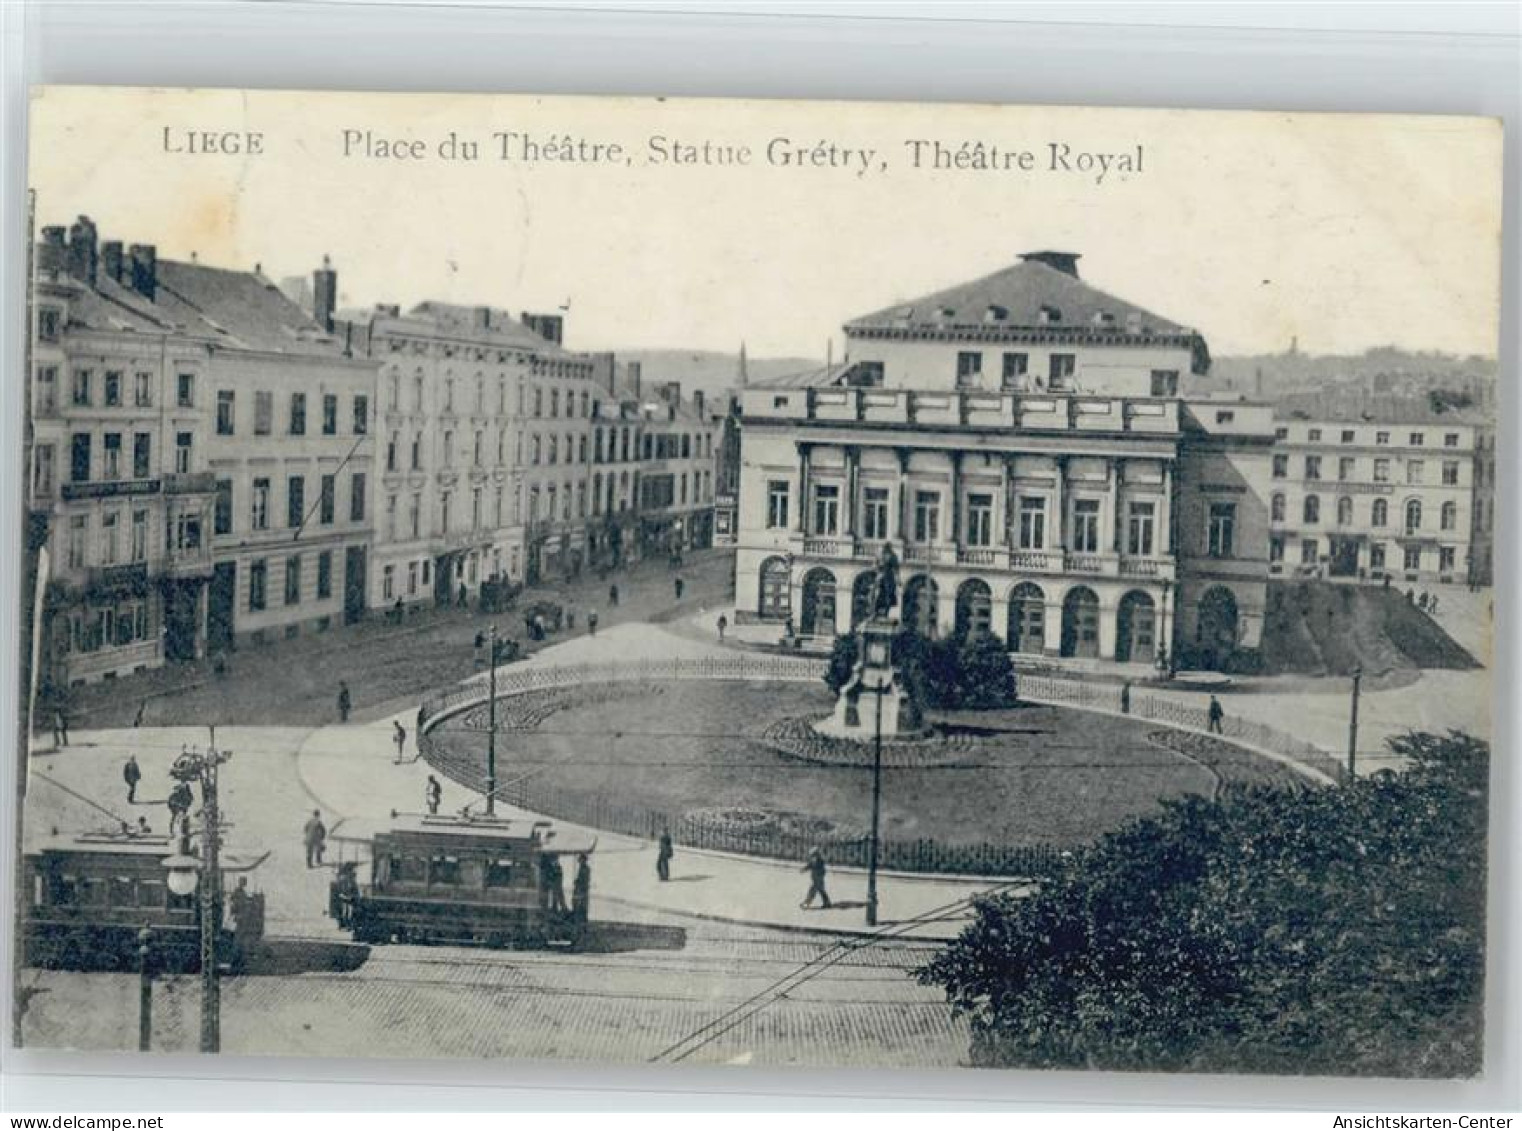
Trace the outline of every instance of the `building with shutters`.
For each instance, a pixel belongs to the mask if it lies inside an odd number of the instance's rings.
[[[994,632],[1024,659],[1222,666],[1259,646],[1268,572],[1271,409],[1246,402],[1181,399],[1179,375],[1208,371],[1209,353],[1200,334],[1090,286],[1079,277],[1075,253],[1034,252],[995,274],[847,322],[847,358],[838,365],[743,390],[736,588],[739,617],[791,625],[803,639],[821,643],[852,628],[865,612],[878,554],[889,544],[900,559],[901,619],[921,633]]]

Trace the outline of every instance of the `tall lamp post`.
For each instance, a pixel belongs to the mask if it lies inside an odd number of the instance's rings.
[[[1361,666],[1355,666],[1352,672],[1352,688],[1347,763],[1348,784],[1356,783],[1356,760],[1359,704],[1362,673]]]
[[[878,900],[877,877],[879,857],[882,756],[883,700],[891,685],[891,633],[875,627],[870,622],[863,628],[863,673],[873,673],[876,704],[875,711],[872,793],[868,865],[868,875],[865,916],[867,926],[876,926],[878,922]]]
[[[150,1051],[152,1026],[152,972],[150,961],[151,930],[145,926],[138,933],[139,947],[138,951],[140,992],[139,1013],[139,1051]]]
[[[494,623],[489,628],[489,723],[486,781],[486,816],[493,816],[495,809],[495,797],[497,789],[496,768],[496,673],[498,657],[498,630]]]
[[[202,789],[201,855],[193,854],[188,812],[182,819],[180,851],[164,860],[170,892],[186,897],[200,890],[200,957],[202,988],[200,1050],[204,1053],[220,1052],[220,979],[218,947],[222,921],[222,900],[219,856],[221,827],[218,805],[218,768],[231,757],[231,752],[216,750],[214,727],[206,753],[188,749],[175,762],[170,773],[176,780],[187,784],[198,783]]]

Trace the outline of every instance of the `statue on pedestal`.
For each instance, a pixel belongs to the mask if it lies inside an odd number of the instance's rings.
[[[898,603],[898,560],[890,543],[884,543],[875,566],[868,610],[868,617],[889,617]]]

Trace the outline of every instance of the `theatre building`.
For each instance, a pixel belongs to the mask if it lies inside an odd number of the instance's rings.
[[[996,274],[848,322],[845,362],[744,391],[736,591],[741,618],[774,622],[817,644],[852,629],[867,605],[874,564],[886,543],[900,557],[901,620],[926,635],[993,631],[1021,658],[1217,667],[1260,644],[1268,563],[1268,486],[1274,426],[1267,406],[1179,397],[1180,374],[1208,370],[1208,349],[1199,334],[1090,286],[1079,278],[1075,253],[1035,252]]]

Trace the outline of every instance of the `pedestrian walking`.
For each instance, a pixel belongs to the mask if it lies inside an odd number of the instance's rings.
[[[831,901],[825,889],[826,864],[820,848],[816,847],[811,849],[804,867],[800,870],[810,874],[810,883],[808,892],[800,907],[806,909],[811,907],[816,895],[821,899],[821,909],[830,909]]]
[[[341,681],[337,701],[337,706],[341,722],[347,723],[352,705],[352,697],[346,682]]]
[[[572,898],[572,915],[580,922],[584,922],[588,919],[589,910],[591,877],[589,861],[586,853],[579,853],[577,859],[577,868],[573,879]]]
[[[303,836],[306,853],[306,868],[322,866],[327,830],[321,819],[319,810],[313,810],[311,818],[304,825]]]
[[[1438,609],[1438,594],[1434,594],[1430,596],[1429,605],[1429,615],[1436,616]]]
[[[134,756],[130,756],[123,768],[123,779],[127,787],[127,799],[129,803],[135,803],[135,792],[142,775]]]
[[[403,761],[407,732],[398,719],[393,721],[393,739],[396,749],[396,761],[398,765]]]
[[[152,830],[145,817],[139,815],[136,833],[136,835],[143,836],[148,836],[152,834]]]
[[[550,903],[549,910],[555,913],[564,914],[568,909],[565,901],[563,868],[558,855],[549,855],[549,877],[550,881],[549,896]]]
[[[1222,724],[1224,717],[1224,711],[1217,697],[1213,694],[1210,698],[1208,710],[1208,732],[1216,734],[1223,734]]]
[[[576,613],[574,604],[567,604],[565,612],[565,621],[567,630],[574,630],[576,619]]]
[[[442,789],[441,784],[433,774],[429,774],[425,787],[425,800],[430,815],[437,815],[442,795]]]
[[[1416,604],[1418,608],[1424,612],[1428,611],[1429,605],[1429,598],[1427,593],[1424,591],[1419,594]]]
[[[140,704],[135,714],[134,719],[132,724],[133,728],[140,728],[144,720],[148,703],[148,699],[143,699]]]
[[[69,744],[68,718],[61,705],[54,708],[52,719],[53,739],[55,748],[66,748]]]
[[[658,878],[661,882],[669,881],[671,861],[674,855],[674,846],[669,830],[663,829],[659,837],[656,867]]]
[[[725,635],[728,625],[727,617],[722,613],[717,620],[717,630],[720,643],[724,641]]]
[[[170,832],[172,836],[179,827],[183,832],[188,826],[188,816],[189,810],[194,801],[194,793],[187,782],[179,782],[170,792],[166,802],[170,815]]]
[[[1132,684],[1130,680],[1126,680],[1122,686],[1120,694],[1120,705],[1121,713],[1126,714],[1130,714],[1131,706],[1131,694]]]
[[[595,637],[597,628],[599,621],[598,614],[594,611],[588,612],[587,623],[589,635]]]
[[[679,574],[674,580],[674,591],[676,600],[680,601],[683,595],[684,587],[684,580]]]
[[[610,585],[608,594],[609,602],[611,607],[617,607],[619,602],[619,588],[617,584]]]

